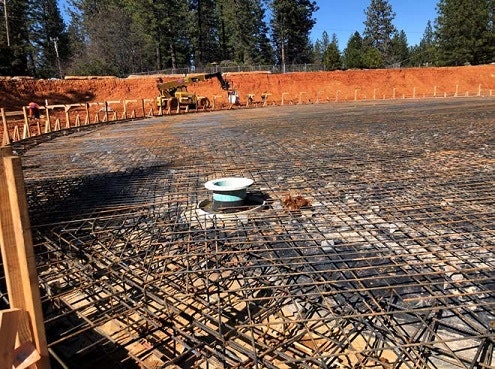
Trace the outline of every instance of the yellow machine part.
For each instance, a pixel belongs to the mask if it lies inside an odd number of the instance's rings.
[[[195,105],[197,102],[197,97],[194,93],[189,93],[186,91],[175,92],[175,96],[178,100],[181,105]]]
[[[163,109],[168,109],[175,110],[179,104],[178,100],[176,97],[172,97],[158,96],[156,100],[157,106],[162,108]]]

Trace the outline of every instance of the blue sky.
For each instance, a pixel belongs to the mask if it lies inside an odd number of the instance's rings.
[[[311,40],[321,39],[322,32],[326,31],[330,37],[335,33],[338,40],[340,49],[344,49],[349,39],[356,30],[362,35],[364,28],[364,22],[366,18],[365,11],[370,6],[371,0],[315,0],[319,7],[319,9],[314,15],[317,22],[311,33]],[[418,44],[422,37],[429,19],[434,26],[434,21],[437,16],[436,7],[438,0],[390,0],[388,1],[396,15],[393,21],[394,26],[399,30],[404,30],[407,36],[409,46]]]
[[[372,0],[315,0],[320,8],[314,15],[317,21],[311,33],[311,39],[313,42],[320,38],[324,30],[331,36],[336,33],[340,49],[344,49],[351,35],[356,31],[363,33],[364,27],[364,22],[366,17],[364,12],[369,6]],[[414,45],[418,44],[424,32],[428,20],[432,20],[432,26],[437,15],[436,10],[436,6],[439,0],[389,0],[389,3],[396,14],[393,23],[398,30],[404,30],[407,36],[409,45]],[[62,13],[66,7],[66,0],[57,0],[61,6]]]

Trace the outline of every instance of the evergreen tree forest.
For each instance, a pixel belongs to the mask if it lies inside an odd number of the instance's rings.
[[[405,30],[398,30],[394,24],[396,14],[388,0],[369,0],[369,5],[363,11],[362,31],[357,30],[346,40],[338,40],[336,35],[323,32],[320,38],[313,41],[309,37],[316,22],[317,2],[311,0],[68,0],[62,9],[58,0],[0,0],[0,75],[21,75],[42,78],[61,78],[66,75],[113,75],[118,76],[172,69],[231,66],[265,65],[278,67],[297,64],[318,64],[325,70],[360,68],[383,68],[417,66],[446,66],[490,63],[495,61],[495,0],[437,0],[437,17],[427,22],[422,39],[417,45],[409,45]]]

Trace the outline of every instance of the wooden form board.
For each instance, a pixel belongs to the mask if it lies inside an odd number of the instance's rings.
[[[14,351],[19,323],[21,310],[17,309],[10,309],[6,310],[0,311],[0,335],[2,343],[0,346],[0,369],[12,369],[12,364],[14,361]]]
[[[27,319],[22,319],[18,327],[18,343],[21,345],[32,342],[42,358],[33,366],[40,369],[46,369],[50,368],[46,337],[44,328],[41,304],[29,218],[25,191],[24,180],[20,158],[13,155],[11,147],[0,147],[0,244],[5,274],[10,306],[27,312]]]

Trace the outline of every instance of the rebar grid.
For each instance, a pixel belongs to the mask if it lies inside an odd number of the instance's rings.
[[[46,143],[25,153],[24,161],[50,347],[71,369],[103,363],[128,367],[158,368],[175,364],[182,368],[340,368],[493,368],[495,233],[494,188],[495,180],[493,99],[473,99],[372,104],[315,105],[177,116],[106,127]],[[250,191],[266,199],[266,205],[261,211],[225,216],[207,216],[197,211],[198,202],[210,196],[203,186],[207,180],[226,176],[247,176],[255,181]],[[281,200],[289,192],[311,200],[311,206],[294,212],[283,208]]]

